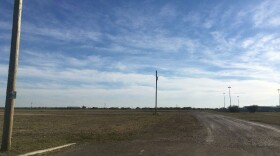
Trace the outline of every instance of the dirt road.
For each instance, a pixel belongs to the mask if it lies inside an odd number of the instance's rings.
[[[205,140],[206,146],[206,152],[212,154],[219,153],[219,155],[242,155],[246,156],[250,155],[254,156],[259,155],[280,155],[280,128],[275,126],[253,122],[246,121],[230,117],[202,112],[200,113],[195,113],[195,115],[199,121],[203,124],[207,133]]]
[[[215,114],[203,112],[194,112],[193,114],[198,120],[202,128],[190,136],[182,134],[174,133],[176,137],[166,136],[165,135],[151,139],[140,139],[128,141],[115,142],[100,144],[91,144],[78,146],[68,150],[52,154],[54,155],[63,156],[80,155],[161,155],[171,155],[210,156],[253,156],[261,156],[280,155],[280,128],[274,126],[251,122]]]

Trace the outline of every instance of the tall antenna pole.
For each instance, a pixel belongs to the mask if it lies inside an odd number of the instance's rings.
[[[155,99],[155,116],[157,113],[157,83],[158,79],[157,70],[156,71],[156,86]]]
[[[22,8],[22,0],[14,0],[13,24],[12,31],[11,48],[10,53],[10,57],[9,68],[7,86],[6,95],[6,99],[4,117],[2,140],[1,150],[4,151],[9,151],[11,148],[11,141],[13,124],[14,106],[16,95],[16,90],[15,92],[16,86],[16,78],[17,74],[18,60],[20,41],[21,18]]]
[[[239,96],[237,96],[238,100],[238,108],[239,106]]]
[[[278,89],[279,101],[279,108],[280,106],[280,89]]]
[[[229,92],[230,104],[230,108],[231,106],[231,98],[230,89],[231,87],[229,85],[228,89],[229,87]]]
[[[225,107],[225,93],[223,93],[224,97],[224,109]]]

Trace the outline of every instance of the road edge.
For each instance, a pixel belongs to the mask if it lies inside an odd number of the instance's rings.
[[[49,152],[63,148],[71,146],[77,144],[75,143],[70,143],[68,144],[67,144],[60,146],[50,148],[42,150],[35,151],[19,155],[20,156],[30,156],[38,154],[40,154],[44,153]]]

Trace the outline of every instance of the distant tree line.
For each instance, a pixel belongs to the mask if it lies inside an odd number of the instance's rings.
[[[153,110],[156,108],[152,107],[142,107],[144,108],[138,107],[134,108],[128,107],[92,107],[80,106],[82,107],[76,106],[70,106],[66,107],[16,107],[16,109],[71,109],[69,110],[76,109],[88,109],[105,110]],[[161,110],[209,110],[206,108],[201,108],[183,107],[159,107],[156,109]],[[0,109],[4,109],[4,107],[0,107]]]
[[[227,108],[202,108],[182,107],[158,107],[157,109],[160,111],[169,111],[174,110],[172,111],[181,110],[210,110],[228,112],[252,112],[250,113],[259,112],[280,112],[280,107],[266,106],[259,106],[255,105],[247,106],[241,108],[237,106],[233,105]],[[76,106],[68,106],[66,107],[17,107],[14,109],[35,109],[33,110],[40,109],[62,109],[73,110],[84,109],[103,110],[137,110],[150,111],[154,111],[154,107],[138,107],[134,108],[128,107],[92,107],[80,106],[82,107]],[[4,109],[4,107],[0,107],[0,109]]]
[[[257,112],[280,112],[280,108],[278,105],[277,107],[273,106],[261,106],[255,105],[245,106],[242,108],[239,107],[235,105],[232,105],[227,108],[223,108],[217,109],[215,109],[219,111],[230,112],[248,112],[252,113]]]
[[[253,113],[257,111],[258,110],[258,106],[256,105],[250,105],[252,106],[248,106],[244,107],[250,112]]]

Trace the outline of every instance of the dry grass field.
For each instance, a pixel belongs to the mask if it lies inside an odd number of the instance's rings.
[[[92,143],[128,140],[132,140],[138,137],[154,137],[161,136],[161,137],[178,135],[182,132],[192,135],[190,134],[198,128],[197,120],[188,112],[181,112],[178,116],[178,112],[161,112],[160,115],[154,116],[153,117],[152,112],[129,110],[53,110],[22,110],[16,109],[15,112],[13,133],[12,142],[12,150],[10,154],[19,154],[61,145],[74,142],[80,144],[93,142]],[[1,111],[0,121],[0,125],[3,126],[3,111]],[[1,128],[1,136],[2,134],[2,126]]]
[[[179,155],[187,151],[191,151],[195,154],[200,155],[199,151],[214,153],[220,148],[214,149],[217,145],[221,146],[226,143],[218,140],[220,135],[215,137],[215,144],[209,144],[207,141],[207,128],[204,127],[201,121],[196,118],[203,117],[203,112],[191,111],[171,111],[161,112],[155,117],[152,112],[132,110],[91,110],[87,109],[75,110],[28,110],[16,109],[15,114],[12,144],[12,150],[8,155],[17,155],[33,151],[62,145],[70,143],[78,143],[71,151],[66,150],[60,155],[75,155],[86,149],[91,148],[88,152],[94,151],[103,153],[103,155],[111,155],[112,152],[123,153],[131,152],[130,154],[144,147],[146,152],[153,154],[163,150],[175,152]],[[214,114],[208,113],[209,118],[215,117],[215,114],[219,114],[247,120],[260,122],[277,125],[280,125],[280,113],[275,112],[265,113],[233,113],[213,112]],[[3,125],[3,110],[0,113],[0,124]],[[228,140],[228,136],[231,131],[225,131],[227,137],[219,139]],[[245,145],[246,148],[254,150],[253,147]],[[236,126],[237,130],[241,132],[240,126]],[[224,121],[221,115],[218,121]],[[246,138],[246,132],[242,137]],[[54,152],[53,154],[60,154],[59,150],[58,153]],[[126,146],[132,148],[127,150]],[[0,153],[0,155],[7,155],[4,153]],[[202,120],[206,123],[211,122]],[[229,123],[236,122],[232,120]],[[213,135],[216,133],[213,129]],[[238,125],[243,123],[235,123]],[[155,143],[159,144],[156,147]],[[228,124],[226,121],[224,124]],[[236,150],[240,150],[238,147]]]
[[[250,121],[259,122],[263,123],[276,125],[280,126],[280,112],[258,112],[254,113],[244,112],[235,113],[223,112],[214,112],[217,114],[228,116],[234,117]]]

